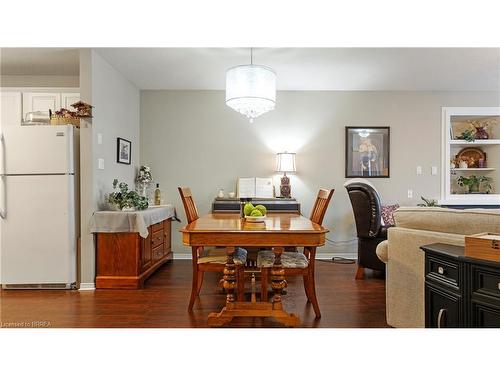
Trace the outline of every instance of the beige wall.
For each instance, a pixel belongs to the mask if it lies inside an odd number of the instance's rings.
[[[498,106],[500,102],[498,92],[290,92],[279,92],[277,96],[277,108],[251,124],[242,116],[227,107],[224,102],[224,91],[142,91],[141,96],[141,163],[151,166],[154,177],[160,184],[166,200],[173,203],[185,225],[185,216],[176,188],[181,185],[192,187],[200,213],[208,212],[219,187],[233,192],[237,176],[273,176],[275,152],[287,150],[297,152],[297,174],[292,177],[292,193],[302,204],[303,213],[309,214],[318,187],[336,188],[336,192],[324,221],[325,226],[331,230],[329,237],[336,241],[348,241],[355,238],[355,227],[349,200],[344,188],[344,158],[345,126],[391,126],[391,179],[372,179],[379,190],[383,202],[410,205],[418,204],[420,195],[438,199],[440,190],[440,166],[441,106]],[[182,226],[176,223],[173,227],[173,248],[177,253],[182,247],[178,229]],[[326,246],[323,251],[353,251],[353,241],[350,246]],[[431,166],[439,166],[439,175],[431,176]],[[423,175],[416,176],[416,165],[423,166]],[[408,199],[406,191],[413,188],[414,199]]]
[[[79,87],[79,76],[71,76],[49,75],[0,75],[0,86],[3,87]]]
[[[89,221],[92,214],[95,210],[105,208],[105,195],[112,191],[112,182],[114,178],[128,183],[133,189],[135,176],[139,160],[139,139],[140,91],[96,52],[92,50],[82,50],[80,60],[80,84],[82,98],[94,105],[92,122],[81,128],[81,175],[82,187],[81,191],[82,233],[81,268],[81,283],[94,283],[95,265],[95,257],[93,236],[89,233]],[[117,136],[132,141],[132,165],[119,164],[116,161],[116,142]],[[104,170],[98,169],[98,158],[104,158]],[[102,144],[98,144],[97,140],[98,134],[102,134]]]

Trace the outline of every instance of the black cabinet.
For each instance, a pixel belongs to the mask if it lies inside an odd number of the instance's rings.
[[[430,286],[426,286],[426,295],[425,299],[426,307],[426,327],[431,328],[455,328],[460,327],[461,317],[461,298],[455,294],[449,293],[439,288],[437,288]]]
[[[421,247],[425,254],[425,313],[426,327],[433,328],[449,328],[466,327],[477,328],[481,327],[496,328],[500,327],[500,263],[485,261],[464,257],[464,247],[437,243]]]
[[[265,206],[269,212],[294,213],[300,214],[300,203],[294,198],[253,198],[248,200],[254,205],[258,205],[260,204]],[[215,198],[212,204],[212,213],[239,213],[241,204],[239,198]]]

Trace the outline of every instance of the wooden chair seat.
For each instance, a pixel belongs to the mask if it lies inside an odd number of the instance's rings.
[[[304,288],[307,298],[312,304],[317,318],[322,317],[316,295],[315,284],[315,275],[314,271],[315,261],[316,247],[306,247],[302,253],[284,251],[281,256],[281,262],[284,270],[285,276],[292,275],[303,275]],[[261,271],[261,299],[266,302],[268,298],[268,287],[271,274],[271,269],[275,259],[274,252],[265,250],[258,253],[257,264]],[[324,189],[320,189],[317,196],[310,218],[315,223],[321,225],[323,221],[325,214],[335,189],[328,190]]]
[[[305,255],[301,253],[295,252],[284,252],[281,257],[281,261],[283,268],[297,268],[304,269],[308,267],[309,263]],[[257,262],[257,268],[268,268],[272,267],[275,259],[275,254],[271,251],[260,251],[258,255]]]
[[[199,296],[203,282],[205,272],[214,272],[223,273],[225,266],[226,258],[226,249],[207,248],[196,246],[192,246],[192,262],[193,270],[191,295],[187,311],[192,312],[195,299]],[[247,257],[247,251],[238,247],[235,251],[234,262],[236,267],[237,283],[237,292],[238,300],[241,301],[244,299],[244,269]],[[191,223],[199,218],[198,212],[190,189],[186,187],[179,187],[178,189],[186,214],[187,222]]]
[[[205,247],[201,252],[198,257],[197,262],[199,264],[208,263],[225,264],[227,259],[226,250],[225,248],[209,248]],[[245,265],[247,258],[247,251],[242,248],[236,248],[235,251],[233,260],[235,264],[240,265]]]

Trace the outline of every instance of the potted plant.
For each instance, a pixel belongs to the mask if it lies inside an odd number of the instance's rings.
[[[468,142],[474,142],[476,138],[475,135],[475,130],[471,129],[466,129],[468,130],[463,131],[460,136],[459,139],[462,139]]]
[[[422,207],[440,207],[438,204],[437,200],[425,198],[422,196],[421,195],[421,199],[424,203],[417,204],[417,206]]]
[[[108,195],[107,201],[111,208],[124,211],[132,211],[136,209],[141,210],[148,208],[148,202],[147,198],[141,196],[135,191],[129,191],[127,183],[121,182],[119,183],[117,179],[114,179],[113,183],[113,187],[114,191]]]
[[[491,179],[485,176],[478,176],[472,175],[468,177],[459,176],[457,180],[458,185],[462,187],[467,187],[469,194],[480,193],[480,185],[482,184],[483,188],[485,189],[485,193],[489,193],[491,190],[491,185],[490,183]]]

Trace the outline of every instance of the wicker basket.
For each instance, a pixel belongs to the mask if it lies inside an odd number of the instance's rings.
[[[73,125],[77,127],[80,127],[80,118],[74,118],[56,117],[52,117],[50,120],[50,124],[53,125]]]

